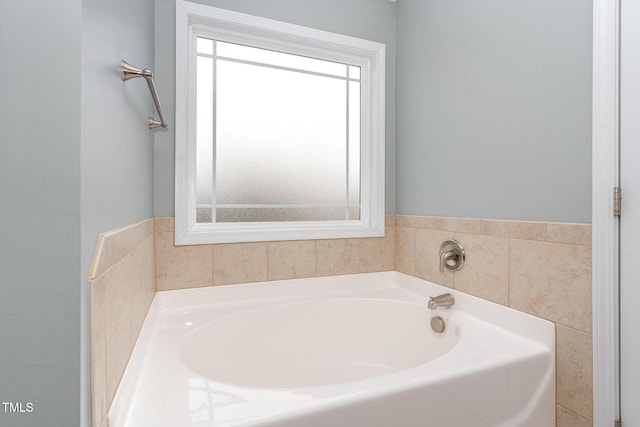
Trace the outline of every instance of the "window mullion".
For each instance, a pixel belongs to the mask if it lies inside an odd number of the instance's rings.
[[[216,167],[217,125],[216,119],[217,115],[217,61],[216,57],[217,51],[217,41],[213,40],[213,45],[212,81],[212,149],[212,212],[211,210],[212,218],[212,223],[217,223],[216,214],[217,195],[216,174],[217,176]]]
[[[350,79],[348,72],[348,63],[347,66],[347,73],[346,77],[303,69],[284,66],[242,59],[223,56],[219,56],[214,54],[213,57],[219,60],[249,65],[274,69],[278,70],[287,71],[334,79],[341,80],[361,81],[358,79]]]
[[[345,146],[346,150],[346,177],[345,182],[346,186],[345,205],[347,206],[345,210],[345,219],[348,220],[350,219],[349,199],[349,188],[350,184],[349,177],[349,160],[350,162],[349,153],[349,147],[350,119],[350,86],[349,88],[350,80],[350,70],[349,65],[345,65],[346,69],[346,123],[345,130],[346,142]]]

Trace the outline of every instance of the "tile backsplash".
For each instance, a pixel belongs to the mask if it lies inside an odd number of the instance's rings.
[[[157,290],[166,290],[261,281],[394,270],[395,216],[386,216],[385,238],[338,239],[224,244],[189,246],[174,246],[174,218],[156,218],[155,246],[157,271],[156,270]]]
[[[149,219],[139,223],[103,234],[99,238],[93,263],[89,274],[91,322],[90,329],[92,423],[94,427],[107,426],[107,413],[128,361],[156,290],[154,248],[154,219]]]
[[[395,270],[415,276],[549,320],[556,324],[557,338],[557,427],[592,426],[592,399],[591,224],[579,224],[407,216],[396,216],[396,235]],[[463,270],[439,272],[439,245],[448,238],[456,238],[466,250],[466,260]]]
[[[90,275],[91,297],[92,404],[94,427],[106,426],[106,414],[155,291],[317,276],[395,270],[418,277],[553,321],[557,327],[557,427],[592,426],[591,293],[591,225],[579,224],[389,215],[386,219],[385,238],[338,239],[181,246],[174,246],[174,218],[155,218],[104,234],[100,238]],[[466,251],[466,263],[461,271],[439,273],[439,244],[452,237],[462,243]]]

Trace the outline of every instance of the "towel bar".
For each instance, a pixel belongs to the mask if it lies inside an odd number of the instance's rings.
[[[122,80],[126,81],[133,78],[140,77],[144,77],[147,83],[156,107],[160,120],[149,117],[148,122],[149,129],[159,128],[157,127],[167,128],[167,124],[164,118],[162,110],[153,79],[153,74],[151,70],[147,69],[141,69],[133,66],[123,60],[120,63],[120,70],[123,74]]]

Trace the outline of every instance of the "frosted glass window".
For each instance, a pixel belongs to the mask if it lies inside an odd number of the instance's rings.
[[[385,45],[377,42],[204,5],[183,0],[176,0],[175,238],[175,245],[188,245],[266,241],[382,237],[385,230]]]
[[[361,219],[361,70],[359,66],[196,37],[196,223],[209,223],[291,221],[340,221]]]

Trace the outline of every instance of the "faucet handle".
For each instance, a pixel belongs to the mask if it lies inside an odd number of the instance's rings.
[[[430,297],[428,303],[428,308],[433,310],[439,307],[451,307],[455,302],[453,295],[449,293],[445,293],[434,297]]]
[[[465,251],[460,242],[454,239],[447,239],[440,247],[439,253],[440,257],[440,272],[444,274],[445,268],[452,271],[459,271],[463,267],[465,260]]]

